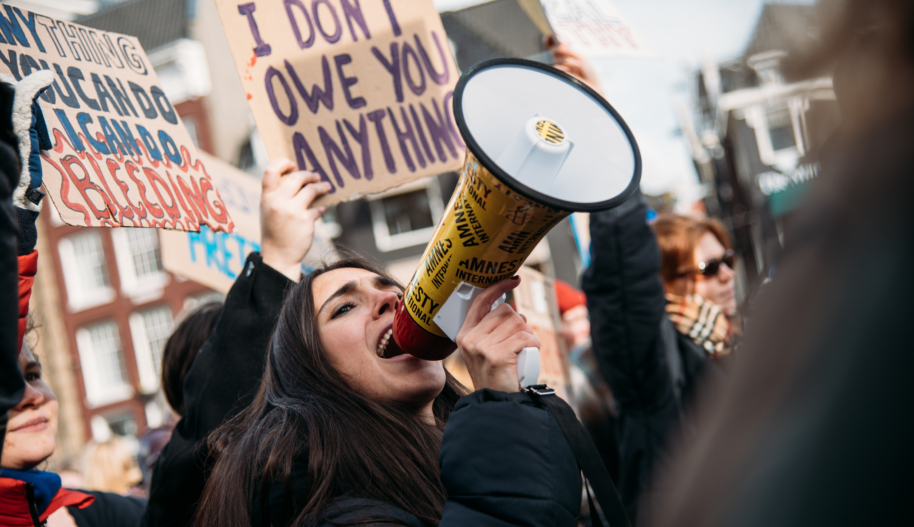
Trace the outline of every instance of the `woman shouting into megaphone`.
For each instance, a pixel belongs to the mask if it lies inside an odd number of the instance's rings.
[[[476,300],[458,340],[475,385],[483,389],[469,395],[438,361],[427,361],[405,354],[384,358],[396,352],[390,329],[403,289],[387,272],[361,259],[348,259],[308,274],[290,293],[283,306],[267,355],[262,384],[252,404],[211,436],[211,444],[218,459],[206,486],[196,526],[372,524],[377,525],[575,525],[580,493],[580,475],[572,453],[554,419],[518,389],[515,359],[522,348],[539,344],[524,319],[506,304],[489,313],[488,306],[519,283],[518,277],[491,286]]]
[[[506,304],[490,312],[491,303],[520,282],[515,278],[496,283],[478,297],[457,340],[477,390],[471,394],[448,374],[440,361],[426,361],[402,354],[389,334],[402,287],[384,270],[360,258],[339,261],[300,278],[298,263],[310,245],[314,219],[322,212],[310,203],[325,191],[315,174],[293,171],[295,165],[285,160],[272,163],[263,179],[262,216],[262,257],[253,254],[226,299],[225,310],[212,337],[198,354],[184,385],[186,413],[158,463],[144,525],[185,525],[191,521],[200,526],[266,526],[352,524],[373,525],[576,525],[582,483],[574,456],[553,416],[518,388],[516,356],[525,347],[539,345],[523,318]]]

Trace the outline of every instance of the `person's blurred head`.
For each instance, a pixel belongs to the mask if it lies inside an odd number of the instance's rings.
[[[590,326],[589,315],[586,303],[586,297],[582,291],[578,290],[571,285],[561,280],[555,280],[554,285],[559,312],[562,320],[562,325],[560,333],[569,351],[573,348],[587,341],[590,336]]]
[[[824,27],[818,46],[792,53],[786,64],[785,73],[788,80],[800,79],[819,74],[828,75],[831,66],[838,63],[833,75],[834,90],[842,115],[842,128],[855,135],[866,133],[880,123],[892,118],[914,102],[914,4],[908,0],[822,0],[819,5]]]
[[[175,329],[165,345],[162,358],[162,385],[165,396],[169,404],[178,415],[184,415],[185,407],[183,397],[183,382],[198,352],[213,332],[223,310],[223,304],[219,302],[212,302],[203,305],[189,313]]]
[[[729,235],[723,225],[719,221],[711,219],[698,219],[677,215],[660,215],[652,225],[656,234],[661,253],[661,277],[667,293],[680,296],[696,294],[722,308],[729,315],[736,314],[735,277],[732,247]]]
[[[9,411],[6,435],[3,440],[2,458],[0,458],[0,467],[8,469],[25,470],[33,468],[53,454],[56,444],[55,439],[58,422],[58,402],[53,392],[43,379],[41,362],[24,342],[18,358],[18,364],[25,380],[25,391],[19,403]]]
[[[85,448],[81,462],[81,469],[84,479],[85,489],[124,494],[134,485],[142,481],[142,474],[126,442],[117,435],[101,443],[90,442]]]

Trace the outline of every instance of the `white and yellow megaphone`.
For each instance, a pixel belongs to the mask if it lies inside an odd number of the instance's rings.
[[[548,231],[573,211],[602,211],[621,203],[639,187],[642,162],[636,141],[622,118],[600,95],[573,77],[546,65],[522,59],[495,59],[475,65],[460,77],[453,100],[455,121],[468,148],[462,176],[396,312],[392,334],[400,350],[427,360],[443,360],[457,348],[454,340],[474,299],[485,287],[513,275]],[[536,348],[526,348],[518,358],[518,377],[522,386],[534,385],[539,375],[539,354]]]

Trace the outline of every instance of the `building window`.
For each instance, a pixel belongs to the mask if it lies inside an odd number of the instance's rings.
[[[155,229],[147,228],[120,228],[113,230],[112,234],[121,282],[121,287],[125,295],[130,296],[159,292],[167,284],[168,276],[163,267],[158,237]]]
[[[441,197],[440,188],[436,178],[430,178],[414,186],[409,186],[404,189],[397,189],[392,193],[385,193],[370,202],[375,240],[379,250],[385,252],[426,243],[431,238],[438,220],[442,215],[444,206]]]
[[[112,321],[106,321],[77,329],[76,335],[77,345],[87,400],[91,406],[95,407],[127,399],[133,395],[133,390],[128,381],[120,337],[116,324]]]
[[[776,152],[790,148],[796,147],[796,143],[791,115],[789,108],[785,107],[769,110],[766,114],[768,129],[772,150]]]
[[[100,234],[96,231],[91,231],[66,237],[59,241],[58,248],[65,281],[69,305],[72,310],[76,311],[107,303],[114,299],[115,294],[111,286]]]
[[[174,327],[171,311],[167,306],[161,306],[131,314],[129,318],[130,329],[137,366],[140,388],[143,393],[152,393],[159,389],[162,364],[162,354],[164,346]]]

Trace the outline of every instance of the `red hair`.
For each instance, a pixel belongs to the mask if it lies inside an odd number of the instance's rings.
[[[682,296],[690,293],[694,282],[694,274],[690,273],[694,268],[694,253],[699,240],[707,233],[711,233],[725,249],[731,249],[732,245],[730,237],[726,229],[720,221],[706,218],[700,219],[678,215],[665,214],[659,216],[652,224],[661,252],[660,273],[666,292]]]

